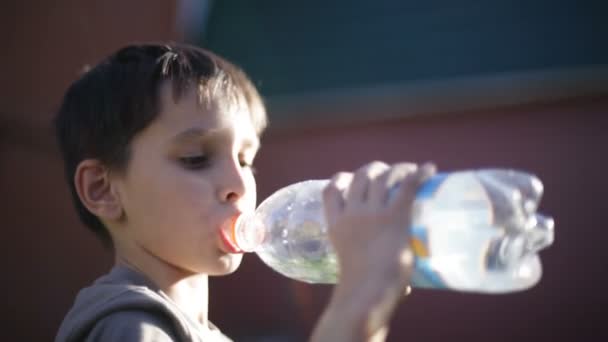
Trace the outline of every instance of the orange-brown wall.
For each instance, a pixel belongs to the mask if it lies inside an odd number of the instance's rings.
[[[180,40],[175,25],[176,2],[161,0],[115,0],[93,1],[65,0],[50,1],[28,0],[4,0],[0,12],[0,23],[4,39],[0,63],[0,183],[0,207],[3,236],[2,260],[4,266],[0,288],[5,298],[2,313],[5,340],[40,341],[52,339],[78,288],[86,284],[111,264],[111,258],[79,224],[75,216],[63,181],[62,168],[51,133],[50,120],[66,88],[79,74],[85,65],[95,63],[124,44],[134,41]]]
[[[608,97],[593,97],[497,109],[485,112],[455,113],[349,124],[283,129],[270,127],[257,163],[260,199],[287,183],[308,178],[328,177],[337,170],[351,169],[373,159],[421,161],[433,160],[444,170],[489,166],[512,167],[532,171],[544,181],[546,194],[540,208],[557,219],[555,245],[542,254],[545,270],[542,282],[531,291],[505,296],[483,296],[434,291],[416,291],[400,306],[391,334],[391,341],[413,340],[538,341],[561,337],[579,340],[606,340],[608,333],[601,324],[608,299],[605,289],[608,253],[603,243],[608,239],[605,220],[606,163]],[[85,63],[92,63],[129,41],[182,39],[174,28],[175,2],[162,0],[100,1],[12,1],[4,4],[1,19],[9,39],[1,60],[0,105],[0,203],[2,218],[2,279],[4,340],[50,340],[77,291],[111,266],[111,257],[77,221],[63,179],[60,163],[48,125],[63,91]],[[232,276],[211,281],[211,318],[230,336],[263,335],[287,330],[304,336],[320,313],[330,287],[303,285],[283,278],[262,265],[255,256],[247,256],[241,270]]]

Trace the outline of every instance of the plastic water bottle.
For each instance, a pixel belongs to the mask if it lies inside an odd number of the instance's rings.
[[[422,185],[414,202],[410,243],[415,255],[415,261],[411,283],[413,287],[432,288],[484,293],[502,293],[524,290],[536,284],[541,279],[541,267],[538,251],[551,245],[554,239],[552,219],[536,213],[543,189],[541,181],[533,175],[519,171],[499,169],[484,169],[437,174]],[[254,213],[241,216],[233,226],[233,242],[245,252],[254,252],[271,268],[288,277],[310,283],[337,283],[339,273],[337,258],[328,238],[321,192],[329,180],[311,180],[290,185],[277,191],[263,202]]]

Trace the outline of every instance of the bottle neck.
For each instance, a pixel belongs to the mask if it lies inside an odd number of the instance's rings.
[[[266,236],[266,231],[263,224],[253,211],[252,213],[244,213],[238,217],[233,227],[233,234],[234,242],[239,248],[245,252],[254,252],[259,248],[260,248],[264,241]]]

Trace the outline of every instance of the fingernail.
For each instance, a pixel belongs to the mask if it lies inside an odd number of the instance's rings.
[[[423,166],[425,172],[430,173],[435,173],[436,169],[436,165],[434,163],[430,162],[425,162]]]

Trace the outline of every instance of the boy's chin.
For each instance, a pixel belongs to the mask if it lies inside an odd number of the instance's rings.
[[[226,254],[219,259],[219,264],[216,272],[209,274],[213,276],[217,276],[228,275],[234,273],[239,267],[242,261],[243,254]]]

